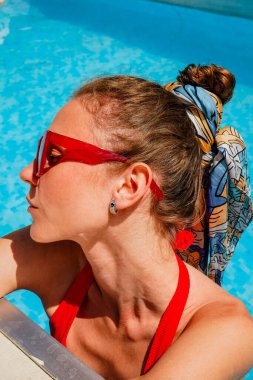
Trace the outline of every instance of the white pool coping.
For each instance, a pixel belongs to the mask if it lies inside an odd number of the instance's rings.
[[[0,302],[0,359],[1,379],[8,380],[46,380],[50,379],[69,380],[105,380],[100,376],[93,371],[62,345],[19,310],[15,306],[5,299],[1,297]]]

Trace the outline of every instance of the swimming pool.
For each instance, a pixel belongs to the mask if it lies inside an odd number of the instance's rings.
[[[1,104],[0,125],[0,158],[1,162],[0,185],[1,235],[31,223],[25,198],[29,187],[21,182],[18,175],[21,168],[33,159],[35,152],[38,138],[47,127],[57,111],[68,99],[73,90],[90,77],[103,74],[129,74],[144,77],[164,84],[175,79],[179,69],[183,69],[188,63],[215,63],[231,70],[237,78],[237,85],[233,99],[224,108],[223,125],[234,125],[243,136],[248,148],[249,169],[253,187],[253,147],[252,143],[253,131],[253,78],[252,74],[253,52],[253,21],[244,19],[216,14],[145,0],[85,0],[71,0],[67,1],[57,0],[8,0],[0,10],[0,100]],[[243,234],[225,273],[224,288],[242,300],[253,316],[253,255],[251,251],[253,239],[253,224]],[[48,322],[39,300],[29,292],[20,290],[6,297],[49,332]]]

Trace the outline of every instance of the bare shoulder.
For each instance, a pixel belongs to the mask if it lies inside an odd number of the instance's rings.
[[[204,380],[240,380],[246,375],[253,366],[253,320],[244,305],[240,301],[222,304],[221,302],[212,303],[204,306],[196,312],[179,338],[158,361],[150,371],[142,377],[148,380],[158,378],[161,380],[182,380],[187,379]],[[140,380],[138,377],[130,380]]]
[[[215,302],[220,306],[234,304],[238,304],[239,300],[213,281],[204,274],[189,264],[186,264],[190,278],[190,289],[189,294],[179,326],[179,330],[176,337],[179,336],[191,319],[197,312],[205,307],[210,311],[215,309]]]
[[[190,337],[195,338],[197,343],[199,340],[200,348],[202,343],[204,348],[204,338],[210,345],[210,355],[225,355],[222,360],[217,360],[216,364],[217,368],[217,374],[224,375],[219,378],[230,379],[241,379],[253,366],[253,319],[246,307],[239,299],[229,297],[224,300],[214,301],[200,308],[194,315],[188,324],[184,332],[185,336],[182,335],[182,339],[189,341]],[[206,349],[208,353],[208,346],[206,345]],[[210,375],[210,379],[215,378]],[[181,341],[180,346],[182,345],[183,341]],[[206,363],[206,359],[202,362]]]
[[[195,379],[202,378],[205,376],[206,380],[213,379],[240,380],[253,366],[253,319],[243,302],[233,296],[202,273],[191,267],[189,270],[191,285],[191,289],[182,320],[182,325],[178,332],[172,345],[166,354],[168,360],[171,365],[169,371],[165,374],[170,375],[172,380],[174,375],[178,373],[177,379],[184,379],[186,375]],[[181,363],[182,359],[187,361],[188,357],[190,365],[186,367]]]
[[[239,380],[253,367],[253,320],[246,308],[240,301],[226,302],[215,301],[200,308],[193,316],[180,336],[154,366],[144,377],[146,380],[157,378],[161,380],[175,380],[192,379],[199,380],[205,378],[205,380]]]
[[[156,363],[147,374],[130,380],[139,380],[143,379],[150,380],[156,379],[163,380],[183,380],[187,379],[202,380],[242,380],[253,366],[253,319],[243,302],[231,295],[198,270],[188,265],[187,266],[190,277],[190,291],[183,315],[180,322],[181,326],[178,331],[172,344],[164,354]]]
[[[0,239],[0,267],[5,269],[1,275],[0,296],[2,296],[17,289],[26,289],[34,292],[41,298],[43,303],[46,302],[50,294],[54,294],[56,298],[62,296],[73,279],[79,271],[85,260],[83,252],[79,245],[71,241],[61,241],[50,243],[38,243],[32,240],[30,236],[30,225],[11,233]]]

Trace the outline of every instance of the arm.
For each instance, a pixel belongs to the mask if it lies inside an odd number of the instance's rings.
[[[131,380],[151,380],[155,379],[164,380],[240,380],[253,366],[253,319],[249,314],[244,305],[239,301],[230,305],[217,306],[218,302],[204,307],[197,312],[187,326],[182,334],[146,375]]]
[[[73,269],[73,272],[78,272],[83,256],[81,249],[76,243],[69,241],[62,241],[51,243],[38,243],[32,240],[30,236],[30,226],[15,231],[7,235],[0,239],[0,297],[18,289],[26,289],[36,293],[39,297],[44,299],[49,291],[54,288],[56,282],[64,281],[64,276]]]

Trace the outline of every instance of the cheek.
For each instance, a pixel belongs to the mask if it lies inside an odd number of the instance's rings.
[[[44,230],[47,229],[48,237],[51,232],[58,239],[66,239],[83,232],[92,235],[96,233],[108,223],[108,211],[110,199],[107,189],[104,186],[104,181],[101,181],[103,174],[99,168],[89,166],[75,165],[75,163],[68,163],[68,165],[51,169],[47,174],[41,177],[39,189],[39,203],[41,206],[42,217],[40,221],[44,223]]]

